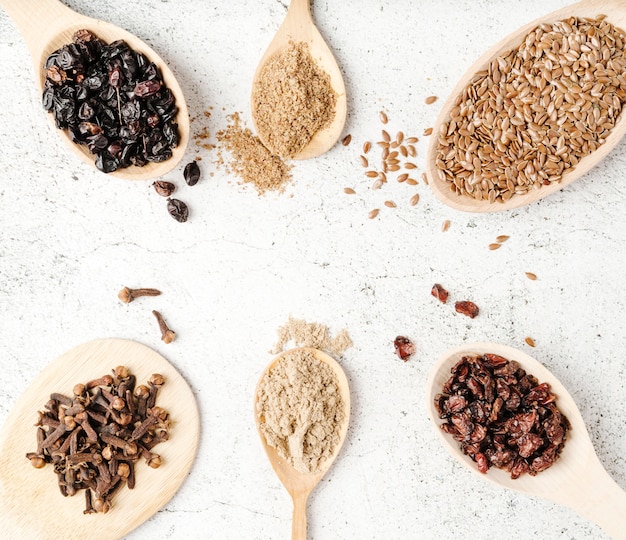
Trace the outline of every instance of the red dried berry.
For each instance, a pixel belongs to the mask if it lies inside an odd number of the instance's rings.
[[[401,360],[406,361],[414,354],[415,350],[414,344],[407,337],[401,336],[397,336],[394,341],[395,352]]]
[[[457,312],[467,316],[473,319],[479,314],[479,309],[477,305],[470,301],[460,301],[455,303],[455,309]]]
[[[445,304],[447,301],[449,293],[440,284],[436,284],[432,287],[431,294],[440,301]]]

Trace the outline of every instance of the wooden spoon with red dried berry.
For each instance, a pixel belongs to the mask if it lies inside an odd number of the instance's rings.
[[[623,517],[626,513],[626,494],[609,475],[599,461],[581,415],[573,399],[558,379],[540,363],[529,355],[510,347],[492,343],[477,343],[462,346],[444,353],[432,368],[427,385],[427,407],[434,426],[447,450],[465,467],[494,484],[530,495],[538,496],[568,507],[600,526],[605,532],[615,538],[624,538],[624,526]],[[450,379],[453,368],[466,356],[491,357],[494,361],[504,359],[517,362],[526,372],[537,378],[539,384],[548,383],[552,393],[556,395],[555,405],[561,413],[567,417],[570,426],[566,433],[565,442],[560,455],[552,465],[533,476],[525,473],[514,480],[508,471],[491,465],[485,475],[479,471],[476,462],[462,451],[453,436],[442,429],[443,421],[440,412],[440,399],[445,383]],[[466,409],[453,411],[462,414]]]
[[[41,94],[43,90],[46,77],[45,61],[50,54],[73,41],[74,34],[80,30],[87,30],[108,44],[122,39],[135,51],[142,53],[160,70],[164,85],[170,90],[174,97],[177,110],[175,121],[178,125],[179,143],[171,149],[172,156],[162,161],[154,161],[159,157],[155,157],[142,166],[132,165],[109,172],[109,175],[119,178],[133,180],[143,180],[157,178],[172,170],[182,159],[189,139],[190,123],[185,99],[181,88],[174,75],[165,62],[157,53],[139,38],[124,30],[109,23],[78,14],[57,0],[0,0],[0,5],[12,20],[22,36],[31,54],[35,72],[35,82]],[[68,131],[54,128],[73,154],[95,168],[95,157],[85,145],[75,144],[70,138]],[[48,114],[52,125],[56,125],[52,114]]]

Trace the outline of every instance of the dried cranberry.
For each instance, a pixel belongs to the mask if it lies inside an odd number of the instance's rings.
[[[414,354],[415,350],[414,344],[407,337],[401,336],[397,336],[394,341],[394,345],[395,351],[399,358],[405,362]]]
[[[468,301],[460,301],[455,303],[455,309],[457,312],[467,316],[473,319],[479,314],[479,309],[477,305],[472,302]]]
[[[440,301],[445,304],[447,301],[449,293],[440,284],[436,284],[432,287],[431,294],[431,295],[438,299]]]

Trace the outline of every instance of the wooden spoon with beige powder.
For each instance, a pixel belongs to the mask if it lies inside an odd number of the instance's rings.
[[[277,356],[265,369],[256,388],[255,399],[255,420],[263,446],[274,470],[292,498],[294,507],[293,513],[292,540],[306,540],[306,506],[309,495],[331,466],[340,451],[348,429],[350,410],[350,395],[348,381],[342,368],[332,357],[317,349],[303,347],[286,351]]]
[[[309,0],[291,0],[286,17],[261,59],[255,73],[252,87],[251,102],[252,119],[259,138],[272,153],[284,159],[308,159],[321,155],[332,147],[340,137],[345,124],[347,105],[345,87],[340,69],[331,51],[312,20]]]

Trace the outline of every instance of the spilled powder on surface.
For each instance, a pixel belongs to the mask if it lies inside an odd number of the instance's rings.
[[[296,319],[290,316],[288,322],[277,330],[278,336],[278,340],[269,354],[278,354],[283,351],[286,344],[291,342],[298,347],[309,347],[321,350],[333,356],[339,357],[343,355],[347,349],[351,347],[353,343],[346,329],[341,330],[336,336],[331,337],[329,328],[325,325],[315,322],[309,323],[301,319]]]

